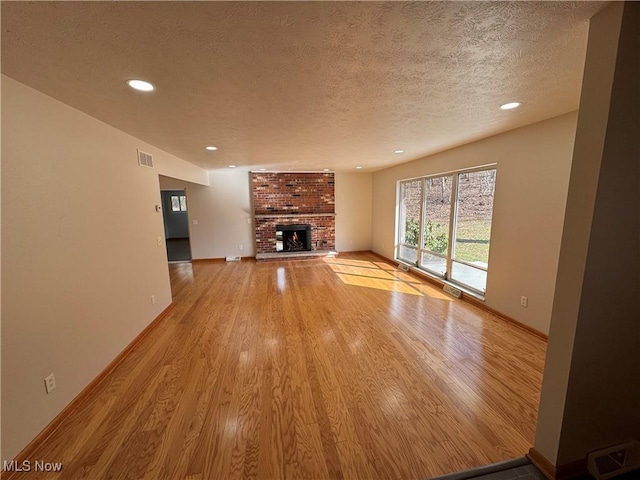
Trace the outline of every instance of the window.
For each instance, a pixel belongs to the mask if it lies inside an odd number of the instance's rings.
[[[483,295],[486,291],[491,227],[496,175],[496,168],[485,169],[451,173],[399,182],[398,238],[397,259],[410,263],[427,272],[460,285]]]
[[[172,211],[177,212],[181,212],[179,211],[185,212],[187,211],[186,202],[186,196],[184,195],[172,195],[171,198],[171,203]]]
[[[422,180],[416,180],[414,181],[402,182],[400,186],[400,216],[398,225],[399,233],[399,245],[398,254],[399,258],[413,264],[417,261],[420,226],[421,196]]]

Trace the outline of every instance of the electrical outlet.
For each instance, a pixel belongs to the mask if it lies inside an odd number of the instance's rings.
[[[239,250],[243,250],[243,245],[241,244],[239,244],[238,248]]]
[[[197,219],[193,219],[192,222],[193,225],[198,225],[198,221]]]
[[[520,303],[522,307],[527,307],[528,305],[528,297],[524,296],[521,296],[521,298]]]
[[[156,300],[155,295],[151,295],[151,303],[153,306],[156,302]]]
[[[46,392],[48,394],[56,388],[56,382],[55,377],[53,373],[52,373],[44,379]]]

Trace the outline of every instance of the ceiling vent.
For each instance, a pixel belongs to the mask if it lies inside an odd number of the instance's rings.
[[[138,158],[138,165],[150,168],[154,168],[153,157],[152,155],[144,152],[140,150],[137,150]]]

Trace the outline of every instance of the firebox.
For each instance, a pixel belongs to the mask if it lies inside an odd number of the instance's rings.
[[[308,251],[312,250],[311,230],[311,225],[307,224],[293,224],[289,225],[276,225],[276,251],[280,252],[303,251]]]

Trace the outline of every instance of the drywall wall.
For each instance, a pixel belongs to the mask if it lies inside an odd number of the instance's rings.
[[[158,171],[181,175],[195,182],[208,183],[207,174],[184,161],[155,148],[9,78],[2,76],[2,346],[2,460],[12,459],[172,301],[164,243],[157,245],[157,237],[163,238],[162,216],[154,207],[160,204]],[[157,170],[138,166],[136,152],[138,148],[154,155]],[[57,377],[57,388],[47,396],[42,380],[52,372]]]
[[[577,115],[573,112],[408,163],[373,173],[372,249],[388,258],[394,258],[396,198],[397,180],[496,163],[497,173],[486,297],[485,301],[488,306],[541,332],[548,333],[570,170]],[[520,296],[527,296],[529,300],[527,309],[520,306]]]
[[[178,189],[185,189],[188,203],[189,229],[193,259],[220,258],[233,255],[248,256],[255,256],[255,245],[249,173],[243,169],[209,171],[210,186],[196,185],[186,181],[160,176],[160,186],[163,190]],[[368,173],[335,173],[336,213],[336,247],[338,251],[357,251],[371,249],[371,195],[372,175]],[[243,245],[243,250],[238,249],[239,245]]]
[[[165,189],[185,189],[188,203],[189,229],[192,259],[222,258],[235,255],[250,257],[255,255],[255,244],[252,220],[249,172],[242,168],[223,170],[213,170],[208,172],[209,186],[198,185],[172,178],[160,177],[160,188]]]
[[[536,450],[554,465],[561,466],[584,460],[589,452],[640,438],[640,308],[636,297],[640,286],[640,250],[637,245],[640,234],[640,145],[637,128],[640,123],[640,103],[637,86],[640,52],[637,33],[640,29],[640,5],[629,2],[612,4],[593,17],[590,23],[588,46],[556,289],[535,443]]]
[[[335,172],[336,227],[336,251],[341,252],[371,250],[372,197],[372,173],[357,173]]]

